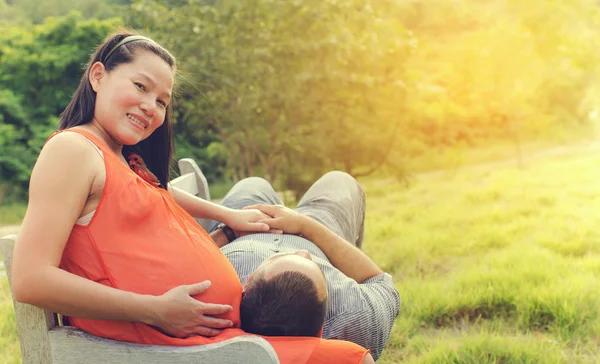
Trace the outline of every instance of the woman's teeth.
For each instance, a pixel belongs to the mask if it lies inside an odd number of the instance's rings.
[[[146,127],[143,123],[133,116],[129,114],[127,114],[128,119],[132,120],[134,122],[139,125],[143,128],[145,129]]]

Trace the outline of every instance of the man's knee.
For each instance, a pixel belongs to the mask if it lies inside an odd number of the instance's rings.
[[[358,182],[354,177],[347,173],[342,171],[336,171],[331,171],[326,173],[322,178],[337,184],[341,184],[358,185]]]
[[[242,187],[245,188],[249,188],[262,191],[273,190],[272,185],[265,179],[261,177],[248,177],[239,181],[236,185],[234,189]]]

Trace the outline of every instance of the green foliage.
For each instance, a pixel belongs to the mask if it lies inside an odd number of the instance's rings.
[[[26,19],[23,13],[22,9],[17,8],[8,4],[6,0],[0,0],[0,28],[5,24],[20,24],[26,22]]]
[[[7,0],[0,0],[0,9],[2,9],[2,2],[7,10],[20,17],[11,19],[7,17],[6,21],[10,23],[26,23],[41,24],[49,17],[63,16],[74,10],[80,12],[86,19],[93,18],[104,19],[116,16],[126,8],[122,5],[130,4],[130,0],[110,0],[106,1],[88,0],[46,0],[42,1],[34,0],[10,0],[11,7],[6,5]]]
[[[600,11],[595,2],[584,0],[561,2],[546,0],[526,1],[464,1],[428,3],[421,1],[405,2],[399,16],[418,41],[418,49],[409,60],[407,81],[408,93],[407,108],[408,126],[404,131],[408,136],[401,139],[401,152],[419,154],[427,145],[452,147],[485,143],[493,139],[521,140],[534,138],[553,133],[559,127],[574,128],[589,121],[589,115],[597,109],[597,102],[592,101],[591,93],[595,95],[598,58],[598,38],[596,34],[600,20]],[[406,140],[412,138],[425,143],[407,145]]]
[[[27,117],[19,98],[9,90],[4,89],[0,89],[0,148],[4,151],[0,156],[0,174],[2,183],[6,185],[0,198],[0,202],[6,200],[10,202],[19,197],[20,193],[19,187],[25,186],[29,178],[32,165],[28,165],[26,161],[31,161],[35,156],[32,151],[28,146]],[[8,185],[14,184],[14,187]]]
[[[82,21],[82,17],[102,17],[118,13],[127,25],[144,30],[179,57],[178,91],[174,103],[178,157],[189,156],[196,158],[210,180],[236,180],[251,175],[263,175],[280,187],[301,193],[315,177],[330,169],[341,169],[359,177],[379,170],[399,176],[427,168],[421,165],[441,154],[448,155],[448,163],[461,164],[461,150],[501,141],[513,143],[519,153],[526,141],[573,133],[574,129],[588,131],[600,116],[598,80],[600,9],[592,0],[559,1],[463,0],[448,2],[373,0],[319,1],[144,0],[78,1],[72,6],[84,14],[47,19],[47,15],[62,15],[73,5],[65,0],[50,0],[41,5],[30,0],[0,1],[0,25],[0,89],[11,91],[13,96],[2,95],[25,113],[28,126],[5,132],[19,135],[22,148],[10,153],[24,156],[22,161],[3,161],[3,169],[21,186],[21,167],[27,169],[41,142],[72,93],[87,55],[118,21]],[[27,25],[47,20],[30,33]]]
[[[184,133],[190,145],[202,148],[219,141],[227,159],[216,161],[215,168],[237,178],[258,173],[298,191],[326,169],[341,169],[357,176],[369,174],[383,166],[399,175],[406,173],[406,161],[420,156],[432,148],[459,148],[508,139],[520,147],[522,141],[586,124],[597,107],[592,96],[595,92],[599,14],[598,7],[586,0],[564,3],[542,0],[534,3],[462,0],[457,2],[331,1],[281,1],[254,0],[241,2],[215,2],[193,1],[182,3],[139,1],[132,6],[131,23],[144,28],[177,54],[182,64],[181,91],[178,107],[178,131]]]
[[[133,5],[132,20],[136,26],[142,26],[177,55],[182,66],[176,128],[194,146],[204,149],[219,139],[223,146],[219,155],[226,153],[227,169],[234,179],[260,173],[272,180],[285,183],[298,178],[308,179],[330,168],[343,169],[356,175],[367,173],[382,163],[393,144],[401,110],[398,106],[404,96],[401,79],[403,72],[402,63],[409,53],[409,33],[387,12],[394,2],[366,2],[362,1],[330,2],[317,1],[275,2],[264,0],[254,0],[211,6],[196,2],[170,9],[156,2],[141,1]],[[220,161],[214,159],[217,169],[221,168]]]
[[[0,149],[3,151],[0,156],[0,179],[4,185],[16,186],[0,200],[9,201],[22,198],[36,157],[44,142],[56,128],[58,116],[67,104],[79,81],[83,66],[87,61],[91,50],[111,31],[119,24],[119,20],[82,20],[80,14],[72,13],[68,16],[61,18],[50,18],[42,25],[35,26],[32,31],[12,26],[6,26],[0,38]]]

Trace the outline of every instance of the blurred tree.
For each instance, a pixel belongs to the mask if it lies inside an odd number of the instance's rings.
[[[11,2],[4,0],[0,0],[0,26],[7,24],[23,24],[27,22],[26,16],[22,10],[22,9],[12,6]]]
[[[590,110],[585,108],[581,103],[587,91],[597,80],[597,73],[600,56],[597,50],[600,45],[598,30],[600,26],[600,8],[597,1],[583,0],[560,2],[549,0],[535,0],[526,4],[512,0],[507,2],[511,11],[518,16],[519,23],[530,34],[537,53],[545,61],[542,70],[545,79],[539,90],[546,96],[535,100],[538,107],[557,122],[569,125],[585,122]]]
[[[79,11],[85,19],[93,18],[104,19],[117,16],[125,9],[125,5],[128,5],[132,2],[128,0],[105,0],[101,1],[95,0],[46,0],[42,1],[36,0],[12,0],[10,8],[24,15],[28,21],[34,24],[42,24],[47,17],[58,16],[63,16],[72,11]]]
[[[187,141],[201,149],[210,145],[221,154],[227,153],[227,168],[234,179],[260,173],[273,181],[295,169],[308,180],[327,169],[336,168],[357,175],[370,173],[385,162],[400,122],[404,92],[402,80],[403,64],[409,52],[410,37],[402,25],[388,15],[394,1],[350,1],[342,2],[309,0],[289,2],[261,0],[251,0],[210,6],[203,2],[190,1],[190,5],[170,9],[156,2],[143,1],[135,3],[130,21],[139,27],[144,27],[178,56],[183,68],[177,104],[177,131],[185,133]],[[279,179],[283,182],[291,180],[283,176]]]
[[[600,10],[595,1],[585,0],[559,2],[550,0],[518,1],[493,0],[487,1],[461,0],[450,2],[433,2],[413,0],[399,5],[396,11],[401,22],[414,33],[419,45],[406,66],[408,94],[406,115],[408,126],[402,130],[407,140],[419,141],[397,146],[395,158],[401,159],[407,155],[423,154],[428,148],[470,146],[508,138],[519,144],[521,139],[544,137],[587,122],[587,116],[596,105],[582,102],[597,82],[597,75]]]
[[[160,0],[112,0],[103,2],[51,0],[41,3],[29,0],[0,1],[0,127],[5,136],[0,147],[15,139],[33,151],[29,154],[14,146],[15,156],[2,159],[0,170],[9,181],[22,181],[36,153],[74,89],[87,55],[118,21],[82,21],[86,17],[104,17],[118,12],[126,25],[145,30],[178,57],[180,66],[175,103],[178,156],[196,157],[211,181],[225,177],[237,179],[257,173],[299,191],[326,169],[341,169],[360,177],[384,167],[398,174],[406,173],[403,163],[414,156],[445,148],[468,147],[500,140],[513,140],[518,146],[522,138],[536,138],[588,123],[590,115],[598,115],[598,47],[600,39],[600,9],[594,0],[560,2],[553,0],[458,0],[454,1],[334,0]],[[26,25],[40,22],[49,15],[61,15],[73,7],[84,13],[50,20],[30,31]]]
[[[91,50],[120,22],[116,19],[103,21],[94,20],[84,21],[77,12],[63,18],[51,18],[42,25],[35,26],[32,30],[12,26],[5,26],[0,37],[0,128],[2,136],[0,143],[2,150],[0,161],[0,181],[4,184],[19,186],[21,195],[25,192],[28,179],[37,155],[47,137],[56,129],[58,116],[67,104],[79,81],[83,66],[87,61]]]

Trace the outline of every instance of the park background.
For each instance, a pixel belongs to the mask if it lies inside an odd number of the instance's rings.
[[[493,363],[600,362],[600,217],[596,187],[600,178],[600,146],[597,141],[600,112],[600,4],[590,0],[177,0],[166,1],[92,0],[0,0],[0,232],[16,232],[25,211],[29,176],[43,142],[56,129],[58,117],[74,91],[90,52],[111,32],[121,26],[141,30],[173,52],[180,62],[175,97],[176,158],[193,157],[207,176],[213,197],[220,198],[235,181],[254,174],[270,179],[292,204],[314,179],[329,169],[343,170],[358,178],[368,194],[365,251],[393,276],[404,303],[380,363],[415,362]],[[10,293],[5,276],[0,278],[0,364],[21,362]]]

